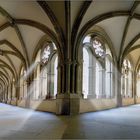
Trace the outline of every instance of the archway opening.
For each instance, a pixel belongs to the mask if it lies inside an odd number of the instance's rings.
[[[122,71],[121,82],[121,93],[124,98],[131,98],[133,96],[132,93],[132,67],[130,61],[128,59],[124,59],[122,67]]]
[[[100,38],[96,36],[94,37],[93,37],[90,35],[89,35],[84,38],[83,43],[83,81],[82,85],[83,95],[84,98],[98,98],[96,99],[105,98],[112,98],[114,97],[113,88],[113,62],[111,52],[109,48],[105,42]]]
[[[54,43],[52,42],[46,42],[43,46],[38,52],[36,56],[35,63],[37,63],[37,66],[35,70],[34,71],[34,80],[36,84],[33,85],[35,85],[34,90],[35,88],[35,99],[40,99],[44,100],[49,99],[54,99],[56,98],[57,90],[57,76],[58,56],[56,47]],[[37,88],[39,89],[36,89]]]

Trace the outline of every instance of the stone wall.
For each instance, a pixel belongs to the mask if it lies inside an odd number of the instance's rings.
[[[122,106],[124,106],[133,105],[134,103],[134,98],[123,98],[122,101]]]
[[[18,106],[20,107],[24,107],[25,109],[26,105],[26,100],[24,99],[20,100],[18,100]]]
[[[95,111],[108,109],[113,108],[115,108],[117,106],[116,99],[80,99],[80,110],[79,111],[80,113],[89,112]]]
[[[55,113],[56,113],[56,100],[49,100],[39,101],[35,101],[31,100],[30,103],[30,108],[35,110],[44,111]]]

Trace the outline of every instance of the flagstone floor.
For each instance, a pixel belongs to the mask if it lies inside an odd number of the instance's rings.
[[[140,140],[140,105],[135,105],[127,107],[120,108],[103,111],[98,112],[86,113],[80,115],[74,116],[58,116],[54,114],[44,112],[40,112],[8,105],[0,103],[0,140],[40,140],[63,139],[89,139],[102,140],[106,139],[107,140],[111,140],[115,139],[116,140],[127,139],[132,140],[136,139]]]

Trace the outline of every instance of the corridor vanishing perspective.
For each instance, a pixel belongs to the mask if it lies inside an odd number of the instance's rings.
[[[57,0],[0,0],[0,131],[0,140],[4,138],[17,140],[22,139],[48,139],[59,138],[68,139],[73,138],[78,139],[112,139],[110,138],[119,139],[140,138],[138,131],[140,124],[139,114],[140,108],[140,16],[140,0]]]
[[[71,115],[126,106],[140,103],[140,50],[139,44],[140,42],[140,30],[139,26],[140,12],[140,2],[136,0],[108,0],[78,1],[46,1],[2,0],[0,2],[0,102],[16,106],[54,113],[60,115]]]

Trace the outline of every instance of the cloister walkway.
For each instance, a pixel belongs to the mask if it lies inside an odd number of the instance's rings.
[[[21,108],[3,104],[0,104],[0,140],[45,140],[50,139],[48,140],[55,139],[95,139],[102,140],[107,139],[105,140],[113,139],[117,140],[118,139],[140,139],[140,105],[135,105],[127,107],[120,108],[103,111],[97,112],[87,113],[75,116],[57,116],[53,114],[44,112],[40,112]]]

